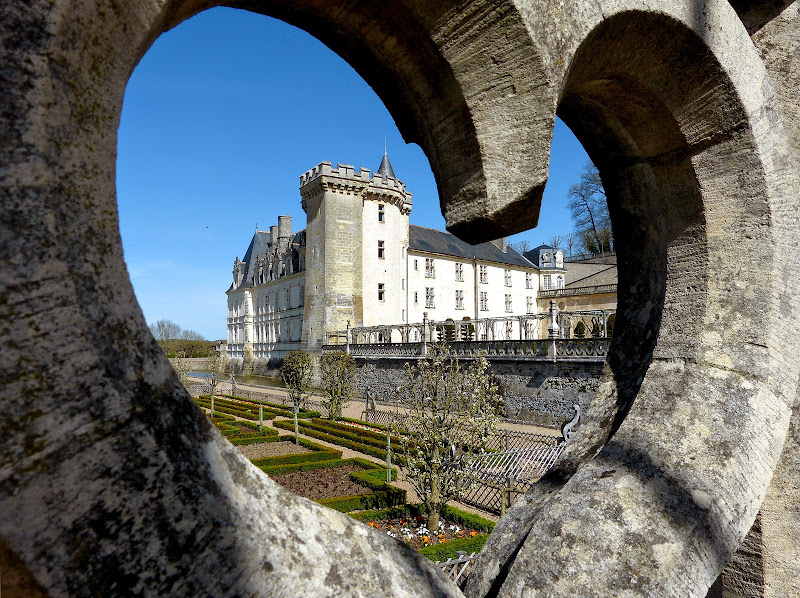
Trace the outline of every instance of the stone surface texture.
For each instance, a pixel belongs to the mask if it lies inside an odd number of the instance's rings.
[[[411,1],[235,0],[225,4],[272,15],[307,30],[348,60],[386,103],[407,141],[419,143],[431,162],[450,230],[476,243],[528,228],[537,221],[556,111],[575,132],[600,170],[608,195],[619,256],[619,311],[607,366],[575,440],[556,469],[503,518],[487,543],[464,592],[471,596],[704,596],[747,535],[760,511],[765,595],[796,595],[799,561],[797,385],[800,372],[798,233],[798,3],[712,0],[533,0]],[[123,262],[114,193],[116,134],[125,86],[134,67],[159,34],[218,0],[32,0],[0,3],[0,565],[4,595],[87,595],[456,596],[460,593],[427,562],[379,532],[282,490],[226,443],[192,404],[145,326]]]

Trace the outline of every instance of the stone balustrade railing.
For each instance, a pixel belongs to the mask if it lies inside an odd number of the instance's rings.
[[[452,355],[461,358],[471,358],[483,353],[487,359],[510,358],[525,360],[556,361],[588,361],[604,360],[607,354],[611,339],[592,337],[593,338],[478,341],[459,341],[447,343]],[[351,343],[347,345],[330,344],[322,346],[322,352],[345,351],[356,357],[409,358],[419,358],[426,355],[431,343]]]

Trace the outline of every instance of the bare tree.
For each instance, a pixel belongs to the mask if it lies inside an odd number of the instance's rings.
[[[225,373],[227,362],[225,355],[214,347],[209,350],[209,355],[206,362],[206,370],[209,375],[209,381],[211,389],[212,405],[212,416],[213,412],[214,399],[217,386]]]
[[[181,382],[185,389],[189,392],[190,385],[190,381],[188,374],[191,369],[190,363],[184,351],[178,351],[175,357],[169,360],[174,369],[178,375]]]
[[[523,254],[531,249],[532,249],[531,245],[529,241],[524,239],[519,241],[509,244],[510,247],[519,253]]]
[[[435,345],[428,358],[421,360],[414,367],[406,363],[405,384],[398,389],[399,402],[406,408],[405,414],[397,419],[391,431],[399,436],[404,456],[401,466],[407,480],[428,509],[428,529],[435,534],[438,528],[440,509],[457,494],[459,487],[465,487],[474,480],[469,471],[470,466],[485,450],[487,442],[496,429],[501,406],[498,387],[493,383],[487,360],[480,354],[467,369],[450,355],[446,345]]]
[[[553,235],[548,239],[547,244],[555,249],[561,249],[561,247],[562,237],[558,235]]]
[[[167,319],[157,320],[157,322],[149,326],[151,332],[156,340],[161,341],[176,339],[180,338],[181,328],[177,323]]]
[[[581,173],[580,182],[571,186],[568,192],[569,200],[567,204],[571,212],[576,231],[580,236],[587,251],[594,253],[600,253],[611,250],[613,242],[611,231],[611,225],[605,193],[598,170],[592,163],[588,162]]]
[[[193,330],[185,329],[180,332],[180,340],[190,340],[194,341],[199,340],[206,340],[206,338],[200,333]]]
[[[573,231],[565,236],[564,240],[568,251],[568,255],[570,258],[573,254],[573,252],[577,241],[577,237]]]

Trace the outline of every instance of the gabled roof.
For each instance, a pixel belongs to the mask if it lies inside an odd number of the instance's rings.
[[[409,225],[409,250],[439,254],[467,259],[474,259],[529,268],[537,267],[508,245],[505,252],[491,242],[487,242],[475,245],[471,245],[446,232],[414,225]]]

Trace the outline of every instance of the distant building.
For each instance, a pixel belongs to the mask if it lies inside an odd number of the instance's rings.
[[[269,231],[256,231],[242,259],[235,258],[232,284],[228,290],[228,356],[233,359],[276,360],[292,349],[319,350],[325,339],[350,327],[421,322],[426,311],[430,320],[499,317],[538,313],[548,308],[540,302],[540,289],[562,290],[571,284],[562,251],[542,245],[526,258],[507,245],[504,239],[471,246],[448,233],[409,224],[412,196],[395,174],[385,153],[377,172],[324,162],[300,176],[300,193],[307,218],[305,231],[293,232],[291,218],[283,215]]]

